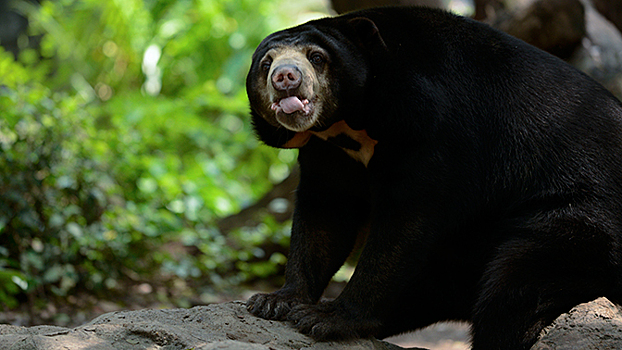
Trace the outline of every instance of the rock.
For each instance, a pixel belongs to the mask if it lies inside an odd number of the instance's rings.
[[[549,326],[542,331],[539,341],[530,350],[572,350],[576,349],[589,350],[622,349],[622,312],[620,306],[615,305],[603,297],[588,303],[581,304],[559,317]]]
[[[568,59],[581,44],[586,34],[586,20],[584,6],[580,0],[538,0],[536,1],[529,1],[529,5],[520,7],[508,16],[503,16],[492,26],[563,59]]]
[[[350,342],[317,342],[301,334],[284,322],[269,321],[252,316],[246,311],[244,302],[238,301],[184,309],[123,311],[105,314],[80,327],[68,328],[49,326],[22,327],[0,324],[0,350],[76,350],[80,349],[119,350],[155,349],[178,350],[291,350],[295,349],[310,350],[399,350],[405,348],[375,339],[363,339]],[[538,342],[530,350],[565,350],[576,349],[597,350],[622,348],[622,309],[605,298],[600,298],[594,301],[579,305],[557,319],[543,331]]]
[[[265,320],[252,316],[246,311],[244,302],[239,301],[184,309],[123,311],[108,313],[98,317],[86,324],[72,329],[50,326],[20,327],[0,324],[0,350],[67,350],[88,349],[109,350],[165,349],[226,350],[287,350],[294,349],[317,350],[338,350],[358,349],[379,350],[395,350],[404,349],[398,346],[374,339],[356,340],[352,342],[316,342],[292,328],[287,323]]]
[[[568,61],[569,63],[591,76],[613,93],[618,99],[622,99],[622,33],[600,13],[592,6],[590,0],[581,0],[585,8],[586,14],[586,26],[587,34],[583,40],[581,46]]]

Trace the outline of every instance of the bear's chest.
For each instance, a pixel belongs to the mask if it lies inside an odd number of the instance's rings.
[[[310,132],[314,135],[326,141],[334,144],[342,149],[351,157],[367,166],[373,155],[375,146],[379,142],[369,137],[365,130],[352,130],[343,120],[334,124],[327,130],[320,132]]]

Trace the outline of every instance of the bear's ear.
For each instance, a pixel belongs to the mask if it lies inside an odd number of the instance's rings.
[[[375,23],[371,20],[367,18],[363,17],[357,17],[349,20],[348,24],[353,28],[361,46],[366,49],[371,49],[375,51],[377,50],[382,51],[387,51],[388,49]]]

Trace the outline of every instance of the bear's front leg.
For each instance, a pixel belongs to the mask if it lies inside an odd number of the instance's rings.
[[[357,224],[347,219],[355,213],[345,213],[342,206],[337,207],[327,202],[315,202],[311,209],[305,206],[310,197],[300,193],[297,205],[295,210],[290,247],[290,253],[286,267],[286,284],[280,289],[270,294],[256,294],[247,301],[247,309],[254,315],[268,319],[283,320],[292,307],[301,304],[316,304],[331,278],[344,262],[353,248],[357,234]],[[337,215],[341,215],[341,222],[336,218],[330,219]]]
[[[380,320],[374,318],[364,312],[362,313],[358,307],[349,305],[340,300],[326,301],[316,305],[299,305],[293,308],[287,317],[300,332],[307,334],[317,340],[328,340],[343,339],[366,338],[376,334],[381,326]]]
[[[253,314],[264,319],[283,320],[295,305],[312,303],[313,302],[308,293],[304,293],[303,289],[292,286],[283,286],[282,288],[272,293],[259,293],[252,296],[247,302],[247,310]]]
[[[424,270],[429,263],[430,245],[429,235],[418,230],[418,226],[405,217],[399,218],[394,215],[386,215],[381,223],[373,222],[368,239],[353,276],[342,292],[335,300],[314,305],[302,305],[294,307],[287,318],[298,330],[318,340],[339,340],[374,336],[380,339],[404,331],[421,327],[439,321],[438,316],[448,314],[444,311],[435,310],[427,304],[443,305],[440,297],[434,294],[443,293],[430,288],[430,274]]]
[[[285,273],[286,283],[280,290],[267,294],[256,294],[247,301],[247,309],[254,315],[268,319],[283,320],[293,306],[304,304],[316,304],[331,278],[342,265],[352,250],[357,237],[362,231],[368,220],[369,210],[369,199],[367,175],[363,166],[350,158],[340,149],[328,143],[314,138],[299,152],[299,162],[301,169],[301,177],[297,192],[297,198],[293,221],[289,255]]]
[[[338,298],[334,300],[322,302],[316,305],[298,305],[292,309],[287,318],[299,331],[310,336],[319,341],[337,340],[385,336],[384,326],[378,307],[386,307],[393,310],[393,307],[386,304],[388,295],[384,289],[393,282],[380,275],[374,275],[375,270],[361,270],[360,261],[356,271],[366,271],[362,273],[356,273]]]

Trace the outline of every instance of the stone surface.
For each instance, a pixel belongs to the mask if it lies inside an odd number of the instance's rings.
[[[265,320],[252,316],[246,311],[244,302],[233,302],[183,309],[123,311],[105,314],[84,325],[72,329],[50,326],[20,327],[0,324],[0,350],[76,350],[80,349],[121,350],[155,349],[180,350],[192,349],[199,350],[284,350],[301,349],[310,350],[357,349],[380,350],[399,350],[401,347],[377,340],[357,340],[353,342],[337,342],[319,343],[297,332],[286,323]]]
[[[599,298],[591,302],[581,304],[556,319],[551,325],[544,329],[538,342],[530,350],[573,350],[577,349],[590,350],[622,349],[622,312],[619,306],[615,305],[605,298]]]
[[[246,311],[244,301],[226,303],[182,309],[123,311],[108,313],[98,317],[86,324],[75,328],[67,328],[52,326],[21,327],[8,325],[0,325],[0,350],[76,350],[81,349],[116,350],[160,349],[177,350],[299,350],[399,350],[405,348],[375,339],[356,340],[352,342],[316,342],[292,328],[287,323],[265,320],[252,316]],[[582,349],[591,350],[622,349],[622,309],[605,298],[600,298],[591,302],[578,305],[567,313],[563,314],[544,330],[532,350],[559,350]]]

